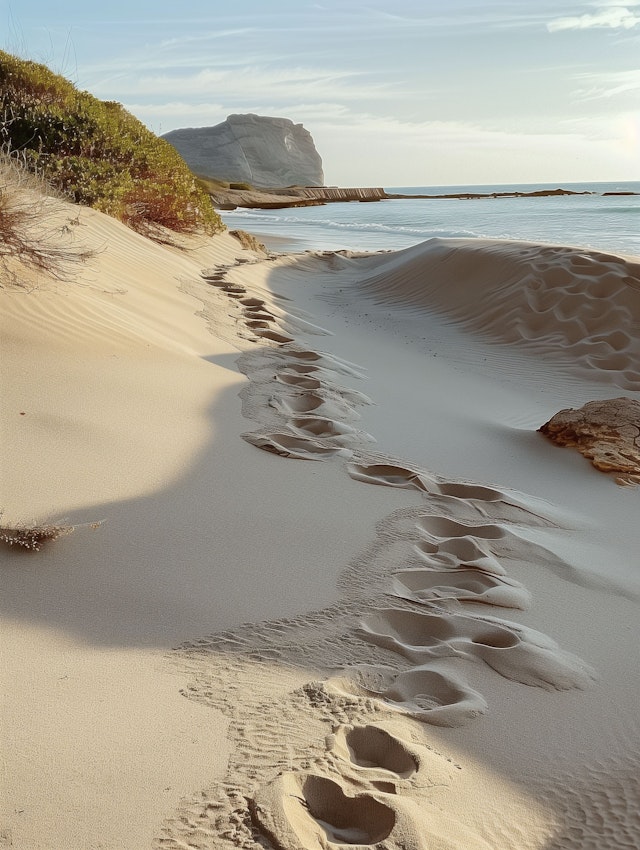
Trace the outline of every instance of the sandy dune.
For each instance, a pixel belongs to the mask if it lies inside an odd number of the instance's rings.
[[[3,796],[0,844],[32,850],[271,847],[294,850],[350,845],[423,850],[631,848],[640,842],[638,607],[640,596],[638,489],[618,487],[577,455],[556,448],[535,431],[555,410],[595,398],[638,394],[639,262],[568,247],[437,239],[396,254],[254,256],[228,236],[176,248],[154,245],[100,214],[83,209],[77,238],[100,251],[73,284],[31,279],[29,287],[3,289],[2,525],[66,517],[78,530],[36,552],[2,549]]]

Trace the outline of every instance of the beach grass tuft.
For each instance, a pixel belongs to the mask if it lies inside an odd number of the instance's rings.
[[[69,534],[74,530],[74,526],[63,522],[47,523],[30,525],[0,526],[0,542],[10,546],[17,546],[34,551],[39,551],[43,544],[60,538]]]
[[[15,260],[31,268],[60,280],[69,279],[79,267],[94,255],[94,251],[77,246],[67,237],[71,229],[65,224],[67,232],[63,232],[60,225],[52,220],[49,208],[52,190],[42,179],[28,172],[21,160],[0,153],[0,267],[4,281],[12,281],[15,275],[9,267],[11,260]]]
[[[0,525],[0,542],[10,547],[16,546],[33,551],[39,551],[42,545],[68,535],[78,528],[85,527],[96,529],[102,525],[102,521],[94,521],[77,525],[71,524],[66,520],[54,520],[37,523],[20,523],[8,525]],[[0,524],[2,515],[0,512]]]

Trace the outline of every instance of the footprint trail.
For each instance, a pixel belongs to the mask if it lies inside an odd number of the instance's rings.
[[[475,682],[499,675],[516,688],[524,685],[552,691],[586,688],[596,678],[594,670],[539,631],[502,617],[536,606],[528,589],[508,574],[512,563],[536,562],[562,572],[562,561],[550,550],[533,542],[536,528],[556,527],[552,506],[528,495],[475,482],[455,481],[372,450],[375,438],[358,427],[363,409],[375,402],[348,384],[364,381],[364,369],[328,353],[298,343],[297,337],[326,334],[305,315],[294,315],[284,298],[245,285],[238,266],[223,266],[201,273],[212,289],[212,303],[201,311],[214,333],[235,334],[242,351],[237,364],[249,381],[241,393],[242,412],[255,428],[241,436],[252,447],[291,459],[341,464],[345,475],[364,484],[415,491],[417,506],[391,512],[371,534],[371,546],[345,567],[339,581],[342,603],[288,620],[255,623],[188,643],[172,654],[173,663],[192,680],[184,695],[227,714],[232,752],[226,778],[188,800],[165,823],[153,847],[165,850],[192,848],[307,850],[349,845],[394,850],[488,850],[493,844],[484,824],[465,825],[452,819],[442,807],[441,789],[456,786],[462,767],[428,745],[425,729],[470,724],[490,710],[486,699],[464,674],[473,669]],[[227,306],[227,325],[218,318],[221,302]],[[336,257],[316,257],[331,266]],[[309,670],[317,670],[318,680],[309,681]]]

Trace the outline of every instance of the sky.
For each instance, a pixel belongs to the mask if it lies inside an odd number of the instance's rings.
[[[111,0],[106,4],[77,0],[0,0],[0,47],[6,51],[45,64],[100,99],[119,101],[158,135],[182,127],[214,126],[235,112],[288,118],[309,130],[322,157],[326,185],[377,186],[466,185],[640,180],[640,0],[577,2],[569,0],[413,0],[190,0],[185,6],[172,0]]]

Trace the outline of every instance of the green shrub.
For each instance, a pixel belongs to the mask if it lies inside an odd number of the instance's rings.
[[[78,91],[72,83],[41,65],[20,59],[0,51],[0,143],[5,151],[19,154],[28,169],[41,175],[73,202],[90,206],[119,219],[147,235],[159,238],[163,227],[178,232],[214,233],[225,229],[208,196],[173,146],[156,136],[118,103],[101,101],[86,92]]]
[[[251,184],[244,182],[231,182],[228,187],[233,190],[240,190],[251,191],[255,188]]]

